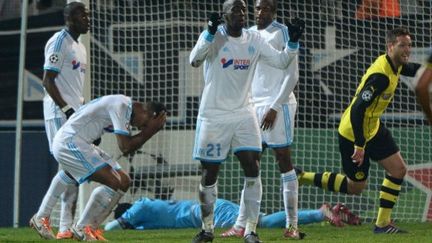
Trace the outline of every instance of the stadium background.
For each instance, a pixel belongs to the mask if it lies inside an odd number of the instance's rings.
[[[167,104],[171,117],[163,133],[150,142],[136,156],[122,160],[134,179],[134,186],[124,200],[131,201],[142,195],[163,198],[195,198],[198,174],[198,163],[191,160],[190,156],[202,78],[202,73],[189,67],[185,61],[205,23],[207,14],[220,10],[222,1],[122,1],[97,0],[91,1],[92,23],[89,52],[91,60],[91,98],[114,93],[122,93],[140,100],[158,99]],[[431,43],[430,1],[417,1],[415,7],[404,8],[400,17],[387,17],[383,16],[365,20],[355,18],[358,1],[279,1],[278,21],[285,22],[291,17],[297,16],[307,21],[300,54],[300,81],[295,91],[299,106],[296,124],[296,137],[293,149],[293,158],[296,164],[306,170],[320,171],[325,170],[340,171],[336,129],[339,115],[347,105],[354,92],[359,79],[370,63],[385,50],[384,37],[387,30],[400,25],[407,26],[413,35],[413,60],[422,62]],[[393,102],[384,117],[385,124],[390,127],[410,168],[409,174],[403,188],[394,216],[399,220],[418,221],[432,220],[432,175],[430,130],[426,125],[412,90],[411,79],[402,79]],[[26,225],[28,219],[37,208],[55,170],[48,153],[42,123],[42,105],[40,101],[28,99],[24,104],[25,133],[23,151],[23,167],[22,176],[23,186],[20,225]],[[2,87],[0,91],[0,120],[4,121],[0,135],[5,144],[1,151],[5,167],[2,183],[8,189],[12,188],[13,176],[12,156],[13,145],[6,141],[12,141],[16,106],[17,69],[19,45],[19,19],[0,21],[0,49],[1,53],[0,64]],[[333,202],[342,201],[367,220],[372,220],[378,205],[377,197],[384,173],[372,162],[369,187],[360,197],[347,196],[327,193],[309,186],[300,188],[300,208],[317,208],[325,201]],[[47,14],[30,17],[28,29],[43,30],[30,32],[27,37],[26,68],[37,79],[42,77],[43,47],[46,41],[63,23],[61,11],[55,11]],[[262,159],[264,192],[262,208],[267,213],[281,209],[279,187],[279,176],[268,150]],[[223,169],[219,183],[219,196],[238,202],[242,176],[237,164],[230,156]],[[249,25],[253,24],[253,1],[248,1],[249,14]],[[12,223],[7,214],[0,222],[0,226],[7,226]],[[104,146],[115,153],[109,138],[104,139]],[[12,208],[11,200],[3,200],[2,208]],[[11,190],[4,190],[2,198],[10,198]],[[41,90],[28,84],[29,90]]]

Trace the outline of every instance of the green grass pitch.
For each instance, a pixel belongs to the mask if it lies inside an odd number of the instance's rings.
[[[389,235],[376,235],[372,233],[373,224],[364,224],[360,226],[346,226],[342,228],[338,228],[331,226],[327,223],[306,225],[300,228],[308,235],[302,242],[320,242],[324,243],[347,242],[356,242],[360,243],[373,242],[383,242],[400,243],[407,242],[411,243],[420,242],[432,242],[432,222],[427,223],[398,223],[398,226],[409,231],[407,234]],[[198,231],[198,229],[178,229],[174,230],[147,230],[143,231],[129,230],[122,230],[107,232],[103,235],[111,242],[126,242],[177,243],[190,242],[192,238]],[[27,227],[15,229],[11,228],[0,228],[0,242],[48,242],[39,237],[36,232]],[[263,242],[288,242],[282,236],[283,229],[258,229],[259,236]],[[240,239],[236,238],[221,238],[217,236],[213,242],[244,242]],[[218,228],[215,235],[219,235],[223,230]],[[73,240],[64,240],[63,242],[77,242]]]

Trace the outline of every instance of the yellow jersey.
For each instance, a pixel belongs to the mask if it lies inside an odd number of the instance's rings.
[[[393,66],[388,55],[380,55],[368,69],[363,76],[354,96],[349,106],[343,113],[339,126],[338,131],[342,136],[355,143],[355,145],[362,147],[371,139],[376,135],[380,124],[380,117],[383,113],[391,101],[394,95],[403,65],[396,69]],[[352,112],[358,112],[358,109],[353,109],[353,105],[357,103],[365,103],[363,111],[364,111],[363,118],[359,125],[362,129],[362,134],[357,138],[353,127]],[[374,84],[366,86],[366,85],[373,74],[375,78]]]

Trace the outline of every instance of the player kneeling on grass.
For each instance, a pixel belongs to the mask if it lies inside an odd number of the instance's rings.
[[[159,229],[201,228],[201,217],[200,202],[196,200],[180,200],[176,201],[145,198],[141,198],[133,203],[133,205],[126,203],[119,204],[114,212],[114,220],[105,225],[105,230],[108,231],[118,229],[134,229],[138,230]],[[327,221],[338,228],[343,226],[343,219],[350,219],[347,224],[360,225],[360,218],[356,215],[352,214],[344,204],[338,203],[332,208],[329,204],[325,203],[318,209],[299,210],[298,215],[298,220],[299,224],[307,224]],[[221,199],[217,199],[215,204],[214,213],[214,227],[221,228],[233,227],[239,214],[239,205],[227,200]],[[286,214],[284,210],[266,215],[261,212],[258,222],[258,227],[267,228],[284,228],[286,225]],[[244,237],[245,229],[245,225],[238,226],[238,230],[229,235],[220,235],[223,237]]]
[[[100,138],[105,131],[113,132],[116,136],[117,142],[121,152],[125,155],[132,153],[138,149],[164,126],[166,119],[165,107],[159,103],[154,102],[144,103],[134,102],[131,98],[123,95],[108,95],[94,100],[83,106],[75,112],[56,134],[53,145],[53,154],[64,170],[68,172],[77,182],[82,183],[90,180],[103,184],[94,189],[79,219],[72,229],[75,238],[83,241],[105,240],[98,228],[101,222],[103,222],[120,199],[128,189],[130,184],[130,179],[127,173],[123,171],[119,164],[98,147],[91,144],[95,139]],[[130,135],[130,125],[140,130],[136,135]]]

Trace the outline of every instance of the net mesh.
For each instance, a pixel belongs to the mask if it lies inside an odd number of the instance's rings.
[[[99,97],[103,95],[122,93],[140,101],[158,100],[167,105],[169,112],[169,120],[164,130],[155,136],[133,156],[122,160],[123,167],[130,172],[134,184],[123,200],[131,202],[140,197],[180,199],[196,199],[199,180],[199,162],[192,160],[191,156],[194,139],[194,131],[203,79],[202,68],[192,68],[188,63],[189,54],[205,25],[210,12],[221,12],[222,1],[140,1],[126,0],[120,1],[98,0],[90,4],[92,19],[90,54],[91,63],[92,97]],[[352,1],[322,0],[294,0],[278,2],[277,19],[283,23],[296,16],[306,20],[306,29],[301,41],[300,58],[300,79],[295,91],[298,102],[295,136],[292,153],[294,163],[307,171],[341,171],[340,157],[337,142],[337,126],[340,115],[347,106],[364,72],[377,56],[385,51],[385,35],[388,30],[401,25],[406,26],[413,35],[412,61],[424,62],[431,39],[431,1],[398,1],[398,8],[393,8],[396,1],[382,1],[381,6],[371,3],[381,1]],[[409,78],[402,78],[393,101],[383,117],[383,121],[390,129],[408,165],[408,174],[393,214],[394,218],[405,221],[417,221],[431,219],[432,174],[430,129],[426,126]],[[384,173],[377,163],[372,162],[367,190],[360,196],[350,196],[328,192],[309,186],[301,186],[299,194],[299,208],[317,208],[324,202],[344,202],[364,219],[371,220],[376,217],[376,210],[379,205],[378,196]],[[271,151],[265,151],[262,158],[263,197],[261,210],[266,213],[283,210],[280,189],[280,176]],[[238,202],[243,182],[243,175],[236,160],[231,154],[221,169],[219,181],[219,197]],[[253,25],[253,1],[247,1],[249,26]],[[115,152],[115,142],[103,147],[108,151]]]

